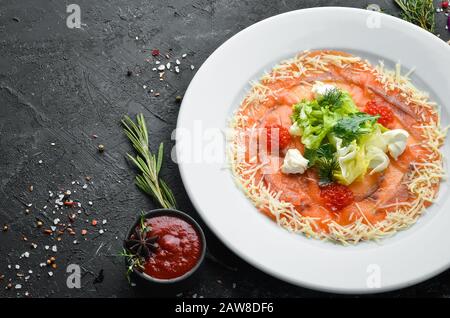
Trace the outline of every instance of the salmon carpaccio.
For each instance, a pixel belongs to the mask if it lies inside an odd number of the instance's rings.
[[[265,187],[273,194],[275,200],[290,203],[295,209],[298,216],[312,220],[312,230],[325,236],[331,231],[330,223],[346,228],[357,221],[369,228],[377,227],[381,231],[389,231],[392,224],[384,222],[389,214],[394,212],[407,214],[420,203],[425,207],[429,205],[431,200],[422,200],[421,195],[409,184],[416,168],[428,162],[440,163],[441,157],[436,145],[430,146],[430,135],[420,127],[435,127],[438,132],[439,115],[435,109],[424,102],[413,99],[410,92],[382,77],[382,71],[375,69],[367,62],[344,52],[323,50],[303,53],[275,68],[255,85],[236,113],[237,123],[234,128],[240,132],[252,132],[259,128],[274,124],[289,128],[291,124],[292,106],[303,100],[314,99],[310,88],[317,81],[334,85],[350,93],[357,107],[363,112],[367,101],[374,101],[378,104],[388,106],[394,114],[394,120],[386,127],[390,129],[402,128],[410,133],[405,152],[396,161],[391,157],[389,167],[381,173],[367,174],[350,185],[355,198],[354,202],[341,210],[336,212],[329,210],[321,199],[318,178],[314,169],[309,169],[303,174],[283,174],[280,169],[285,152],[277,156],[255,152],[249,145],[257,143],[257,133],[246,133],[239,146],[245,148],[244,164],[235,172],[243,185],[248,187],[250,183]],[[259,210],[280,223],[282,216],[273,211],[273,204],[259,204]],[[299,138],[292,136],[291,142],[286,149],[296,148],[303,153],[304,147]],[[438,189],[439,181],[434,180],[428,184],[433,198]],[[283,223],[290,224],[291,219]]]

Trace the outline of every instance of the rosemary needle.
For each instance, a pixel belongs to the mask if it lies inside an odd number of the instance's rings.
[[[136,124],[130,117],[125,116],[121,122],[124,127],[124,132],[132,144],[137,153],[136,158],[129,154],[126,155],[140,171],[142,173],[136,176],[136,185],[144,192],[151,196],[164,208],[176,208],[176,201],[172,192],[166,183],[158,176],[162,165],[164,147],[162,142],[160,143],[157,155],[151,153],[149,146],[148,134],[144,117],[141,113],[136,118]]]
[[[428,31],[433,33],[435,30],[435,10],[433,0],[395,0],[395,2],[402,10],[402,18],[407,21],[415,24]]]

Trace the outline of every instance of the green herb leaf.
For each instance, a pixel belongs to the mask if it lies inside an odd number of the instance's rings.
[[[333,128],[333,132],[335,136],[341,138],[345,145],[356,139],[363,134],[369,133],[373,130],[373,126],[379,117],[380,116],[373,116],[366,113],[358,112],[350,115],[339,120]]]
[[[329,158],[322,157],[317,159],[316,163],[317,169],[318,167],[319,185],[322,186],[333,182],[333,171],[339,168],[338,162],[337,162],[335,158],[327,159]]]
[[[340,89],[334,88],[335,89],[328,90],[325,95],[322,96],[318,101],[319,105],[322,107],[328,107],[332,110],[336,109],[341,107],[343,103],[343,93]]]

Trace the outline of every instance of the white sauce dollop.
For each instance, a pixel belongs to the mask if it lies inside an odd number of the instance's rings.
[[[281,168],[281,171],[286,174],[296,174],[298,173],[303,174],[306,170],[308,166],[308,160],[302,156],[301,152],[297,149],[289,149],[286,154],[283,164]]]
[[[405,149],[407,144],[407,140],[409,136],[408,132],[402,129],[395,129],[383,133],[383,136],[386,142],[389,153],[395,160],[397,160],[399,156],[403,153]]]

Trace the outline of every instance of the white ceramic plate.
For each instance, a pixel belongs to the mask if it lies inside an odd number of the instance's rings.
[[[443,125],[447,124],[450,95],[450,47],[437,37],[413,25],[391,16],[358,9],[332,7],[301,10],[275,16],[253,25],[235,35],[216,50],[197,72],[184,97],[178,121],[177,155],[183,181],[192,202],[206,223],[225,244],[238,255],[256,267],[278,278],[300,286],[332,292],[347,293],[370,293],[391,290],[412,285],[431,277],[447,269],[450,264],[450,207],[447,183],[442,184],[438,200],[412,228],[377,243],[370,242],[348,247],[309,239],[302,236],[288,233],[257,211],[236,186],[225,164],[224,138],[214,139],[214,129],[226,129],[228,120],[250,87],[249,81],[258,79],[263,73],[282,60],[306,49],[339,49],[353,53],[370,60],[374,65],[381,59],[391,68],[399,60],[406,70],[415,68],[412,79],[418,87],[429,92],[434,100],[442,106]],[[217,151],[215,163],[210,161],[215,146]],[[447,142],[442,151],[447,155],[449,151]]]

